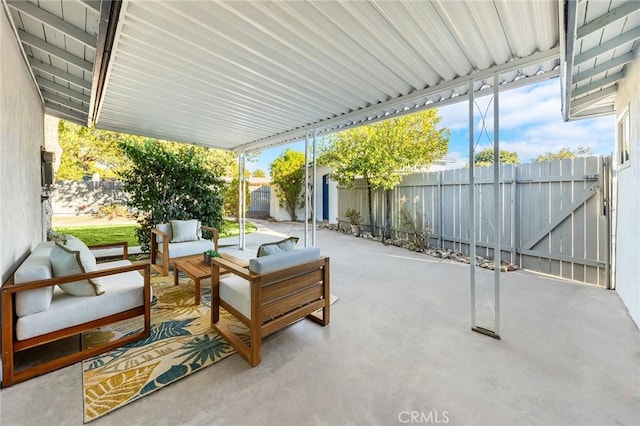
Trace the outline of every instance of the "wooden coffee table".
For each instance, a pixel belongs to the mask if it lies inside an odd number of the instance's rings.
[[[203,260],[203,255],[199,254],[179,259],[174,262],[174,284],[179,285],[179,273],[180,271],[195,282],[195,305],[199,305],[201,301],[200,288],[200,281],[211,277],[211,265],[207,263]],[[249,264],[245,261],[237,258],[231,255],[222,252],[221,257],[243,267]],[[221,274],[227,272],[221,270]]]

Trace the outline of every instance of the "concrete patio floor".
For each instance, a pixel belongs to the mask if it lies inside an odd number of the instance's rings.
[[[502,273],[502,340],[496,340],[470,331],[469,266],[438,259],[327,230],[317,230],[317,244],[331,259],[331,290],[340,300],[332,306],[330,326],[323,328],[309,321],[301,321],[264,340],[261,365],[253,369],[237,354],[91,423],[96,425],[388,425],[412,423],[466,425],[637,425],[640,418],[640,334],[616,292],[521,271]],[[81,366],[77,364],[0,391],[0,425],[82,425]],[[247,236],[247,255],[252,255],[260,242],[279,239],[281,235],[302,235],[304,224],[259,222],[259,232]]]

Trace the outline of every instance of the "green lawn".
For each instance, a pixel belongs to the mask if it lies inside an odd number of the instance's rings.
[[[140,226],[136,225],[94,225],[92,226],[54,227],[54,232],[74,235],[88,245],[93,245],[117,242],[127,241],[130,247],[138,246],[139,244],[135,235],[135,230]],[[224,220],[220,235],[221,238],[235,236],[239,235],[239,225],[235,222]],[[254,232],[256,228],[252,223],[246,223],[246,233]]]

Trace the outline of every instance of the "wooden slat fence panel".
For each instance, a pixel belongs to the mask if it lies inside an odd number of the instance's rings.
[[[475,186],[476,210],[475,224],[478,255],[493,258],[493,231],[495,226],[500,227],[501,259],[519,264],[522,268],[607,287],[609,254],[608,217],[604,207],[606,191],[601,190],[609,181],[604,164],[609,158],[592,156],[546,162],[501,166],[501,222],[494,224],[493,197],[493,172],[491,167],[475,168],[476,182]],[[407,238],[401,229],[400,210],[404,202],[420,213],[423,223],[430,231],[430,245],[459,250],[468,253],[469,229],[468,168],[407,175],[392,192],[391,222],[395,237]],[[353,189],[340,188],[338,205],[342,219],[347,208],[356,208],[363,216],[367,230],[371,230],[367,206],[367,193],[363,181],[358,181]],[[385,219],[385,200],[383,191],[373,191],[373,209],[377,230],[383,230]]]

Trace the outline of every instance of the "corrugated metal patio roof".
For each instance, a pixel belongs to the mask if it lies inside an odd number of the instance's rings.
[[[639,38],[638,2],[603,1],[428,1],[360,2],[148,1],[2,0],[9,12],[48,114],[106,129],[241,151],[296,141],[313,132],[322,134],[425,108],[435,107],[466,99],[471,80],[475,94],[492,93],[493,75],[497,72],[502,90],[562,75],[565,120],[612,112],[616,81],[621,78]]]

